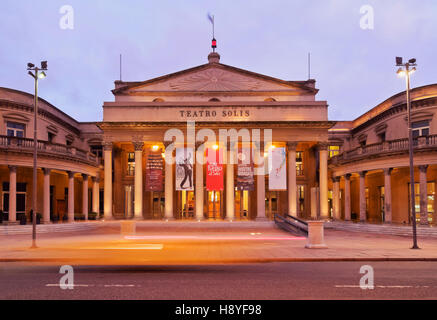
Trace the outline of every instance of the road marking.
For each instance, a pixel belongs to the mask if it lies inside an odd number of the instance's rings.
[[[162,237],[158,236],[126,236],[123,238],[130,240],[143,240],[148,239],[146,240],[169,239],[174,239],[197,240],[306,240],[306,237],[300,237],[294,236],[296,237],[284,236],[250,236],[252,237],[244,236],[228,236],[230,237],[222,236],[166,236]]]
[[[91,249],[96,250],[94,249],[102,250],[100,249],[109,250],[162,250],[164,246],[163,244],[132,244],[128,247],[124,246],[116,247],[88,247],[83,249]]]
[[[108,284],[102,285],[84,284],[74,284],[70,286],[77,287],[125,287],[129,288],[134,287],[140,287],[139,285],[129,284]],[[59,287],[62,285],[58,284],[47,284],[44,286],[49,287]]]
[[[376,285],[375,288],[401,288],[399,289],[408,288],[428,288],[431,286],[420,286],[402,285],[385,285],[387,286],[381,285]],[[360,288],[360,286],[358,285],[335,285],[336,288]]]

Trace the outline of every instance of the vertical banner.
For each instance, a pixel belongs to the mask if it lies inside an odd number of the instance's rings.
[[[238,148],[237,161],[238,159],[237,166],[237,177],[236,186],[238,190],[242,190],[253,191],[254,189],[254,164],[251,157],[251,148]]]
[[[220,149],[215,150],[211,148],[206,148],[206,187],[207,191],[222,191],[224,188],[223,184],[224,176],[223,156]]]
[[[270,148],[268,153],[269,157],[269,190],[287,190],[286,175],[287,175],[286,168],[286,152],[285,147],[278,147],[274,148]]]
[[[177,191],[185,190],[192,191],[194,190],[193,175],[194,153],[193,148],[176,148],[176,184],[175,186]]]
[[[150,152],[147,158],[146,169],[146,191],[150,191],[163,192],[163,159],[160,151],[158,152]]]

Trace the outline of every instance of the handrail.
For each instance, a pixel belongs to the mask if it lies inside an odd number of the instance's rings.
[[[277,214],[274,214],[274,221],[277,226],[289,232],[296,234],[296,233],[301,235],[308,236],[308,230],[307,226],[302,226],[302,223],[297,223],[293,220],[291,221],[288,219]]]
[[[51,143],[47,141],[41,140],[37,140],[37,149],[41,151],[71,156],[97,163],[98,161],[97,157],[89,151],[76,148],[76,147],[69,146],[56,143]],[[26,149],[31,150],[34,146],[34,140],[29,138],[12,136],[0,135],[0,147]]]
[[[308,226],[308,223],[305,221],[294,216],[292,216],[288,214],[286,214],[287,217],[297,221],[307,226]]]
[[[341,153],[334,156],[330,159],[335,162],[341,160],[348,160],[365,156],[392,152],[407,151],[409,146],[408,142],[408,138],[399,138],[401,139],[388,140],[383,142],[375,143],[363,146],[359,146],[349,150],[345,150]],[[430,135],[428,136],[421,136],[413,139],[413,145],[414,149],[417,149],[431,147],[437,147],[437,135]]]

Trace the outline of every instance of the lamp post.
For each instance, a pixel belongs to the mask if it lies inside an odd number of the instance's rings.
[[[45,71],[47,70],[47,61],[41,61],[41,68],[35,67],[34,63],[28,63],[27,66],[28,74],[34,78],[35,93],[34,94],[34,143],[33,166],[33,179],[32,202],[32,221],[33,225],[32,230],[32,244],[31,248],[37,248],[36,243],[36,222],[37,200],[37,146],[38,142],[37,137],[37,129],[38,97],[38,79],[42,79],[46,77]]]
[[[400,66],[396,73],[400,76],[405,76],[406,82],[406,94],[407,106],[408,122],[409,144],[409,156],[410,178],[410,197],[411,215],[413,231],[413,245],[410,249],[419,249],[417,242],[416,218],[415,205],[415,193],[414,189],[415,185],[414,175],[413,152],[413,139],[411,121],[411,113],[410,90],[410,76],[416,69],[416,60],[417,59],[413,58],[404,63],[402,57],[396,57],[396,66]]]

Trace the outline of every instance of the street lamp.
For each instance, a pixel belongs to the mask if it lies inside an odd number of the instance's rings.
[[[413,142],[411,120],[411,113],[410,90],[410,75],[416,71],[416,60],[417,59],[413,58],[404,63],[402,57],[396,57],[396,66],[400,66],[396,73],[401,77],[405,76],[406,82],[406,94],[407,106],[408,122],[409,144],[409,156],[410,178],[410,197],[411,215],[413,231],[413,245],[411,249],[419,249],[417,242],[416,217],[415,207],[414,176],[413,151]]]
[[[35,89],[34,98],[34,140],[33,171],[33,175],[32,206],[32,221],[33,225],[32,230],[32,244],[31,248],[37,248],[36,243],[36,222],[37,200],[37,121],[38,105],[37,107],[38,99],[38,79],[42,79],[46,77],[45,71],[47,70],[47,61],[41,61],[41,68],[35,67],[34,63],[28,63],[27,66],[28,74],[34,78]]]

